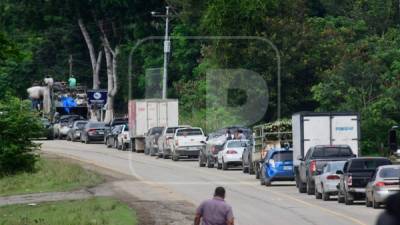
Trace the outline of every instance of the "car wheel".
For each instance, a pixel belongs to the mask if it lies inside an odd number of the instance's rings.
[[[87,137],[84,142],[85,144],[89,144],[90,141],[89,141]]]
[[[214,168],[214,163],[211,163],[211,161],[208,157],[207,160],[207,162],[206,163],[208,168]]]
[[[122,143],[122,151],[126,151],[127,150],[127,146],[126,143]]]
[[[377,209],[378,209],[380,208],[380,204],[377,202],[376,201],[374,197],[374,195],[372,195],[372,208]]]
[[[162,156],[163,159],[168,159],[168,155],[163,153]],[[201,165],[200,166],[201,168]],[[204,165],[203,166],[204,168]]]
[[[353,204],[353,200],[351,199],[350,198],[350,194],[346,192],[345,191],[344,197],[344,201],[345,205],[352,205]]]
[[[261,172],[260,177],[260,183],[261,185],[265,185],[265,174],[262,172]],[[262,171],[264,171],[262,169],[261,167],[261,171]]]
[[[312,184],[310,179],[307,179],[307,184],[306,182],[307,188],[306,186],[307,192],[308,195],[313,195],[315,192],[315,187],[312,187]]]
[[[244,173],[248,173],[249,172],[249,168],[244,165],[244,162],[242,162],[242,172]]]
[[[315,198],[318,199],[322,199],[322,193],[320,193],[316,190],[318,189],[315,189]]]
[[[365,202],[365,206],[367,207],[371,207],[372,206],[372,202],[370,201],[369,200],[366,194]]]
[[[173,152],[171,158],[173,161],[178,161],[179,159],[179,157],[174,153],[176,152]]]
[[[218,162],[217,165],[217,169],[220,170],[222,169],[222,164]]]
[[[338,203],[344,203],[344,197],[341,192],[340,190],[339,190],[337,199]]]
[[[201,153],[198,160],[199,164],[199,167],[205,167],[205,163],[203,162],[203,158]]]
[[[107,148],[111,148],[111,145],[110,140],[108,137],[106,140],[106,144]]]
[[[326,193],[322,185],[322,200],[324,201],[328,201],[330,197],[328,193]]]
[[[260,179],[260,171],[259,166],[256,166],[255,171],[255,177],[256,179]]]
[[[224,160],[222,157],[222,170],[227,170],[228,168],[228,164],[224,162]]]

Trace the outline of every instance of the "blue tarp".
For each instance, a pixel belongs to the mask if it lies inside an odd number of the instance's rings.
[[[70,113],[70,108],[74,107],[78,106],[77,105],[75,101],[72,97],[63,97],[61,98],[62,106],[63,106],[66,113]]]

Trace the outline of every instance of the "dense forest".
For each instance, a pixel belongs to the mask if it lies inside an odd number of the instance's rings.
[[[101,40],[107,35],[111,49],[119,48],[118,63],[118,80],[119,88],[115,102],[116,112],[125,113],[130,89],[134,99],[146,96],[146,85],[159,85],[160,74],[156,68],[162,67],[163,57],[162,40],[149,41],[137,48],[133,53],[132,61],[129,63],[129,53],[139,40],[151,36],[162,36],[164,32],[164,19],[151,16],[151,10],[164,13],[166,4],[171,7],[172,18],[170,28],[172,50],[169,59],[168,97],[180,99],[181,122],[205,127],[209,131],[217,127],[242,121],[236,114],[217,106],[207,107],[206,73],[209,68],[242,68],[258,72],[268,84],[269,106],[268,111],[260,122],[276,120],[277,114],[277,58],[272,47],[256,41],[220,40],[188,40],[186,36],[257,36],[270,40],[279,51],[281,67],[281,105],[282,117],[290,117],[292,113],[299,111],[359,111],[362,119],[362,148],[364,153],[373,154],[379,152],[386,144],[387,129],[400,122],[400,92],[398,88],[400,80],[400,2],[396,0],[295,0],[291,1],[271,0],[168,0],[164,1],[146,0],[81,0],[1,0],[0,8],[0,97],[6,93],[26,99],[26,87],[48,75],[60,80],[68,78],[68,58],[73,55],[73,73],[80,83],[92,87],[92,61],[78,21],[85,25],[92,41],[96,54],[102,54]],[[101,88],[107,88],[106,60],[102,60],[99,74]],[[233,94],[233,104],[242,100],[240,94]],[[128,66],[132,62],[133,75],[129,80]],[[214,116],[206,116],[210,111]]]

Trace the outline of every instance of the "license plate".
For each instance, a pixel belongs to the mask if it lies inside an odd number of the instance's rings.
[[[188,150],[197,150],[199,148],[193,147],[189,147]]]
[[[293,169],[292,166],[284,166],[284,170],[292,170]]]
[[[103,131],[99,131],[96,133],[100,134],[104,134],[104,132]]]

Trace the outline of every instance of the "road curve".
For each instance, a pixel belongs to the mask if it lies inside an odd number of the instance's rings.
[[[85,144],[62,141],[44,141],[42,145],[42,151],[49,152],[76,159],[125,174],[134,176],[147,184],[158,186],[180,196],[187,201],[197,205],[203,200],[210,197],[215,187],[221,185],[227,189],[227,202],[232,205],[237,225],[290,225],[294,224],[299,225],[373,225],[381,211],[365,207],[363,201],[352,206],[346,206],[333,200],[327,202],[316,200],[314,196],[309,196],[298,193],[293,182],[274,183],[271,187],[261,186],[254,177],[243,173],[239,170],[219,171],[207,168],[199,168],[196,161],[182,160],[176,163],[169,159],[158,159],[138,153],[124,152],[107,148],[101,144]]]

